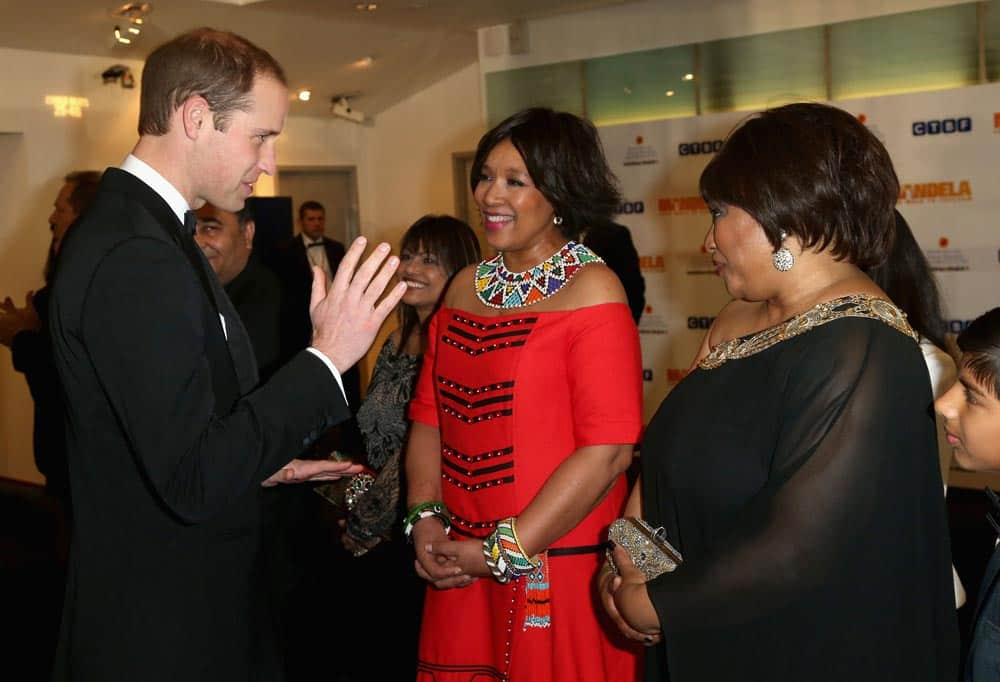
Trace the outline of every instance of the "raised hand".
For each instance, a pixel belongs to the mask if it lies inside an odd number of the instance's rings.
[[[400,282],[379,301],[399,263],[398,257],[389,256],[390,246],[382,242],[362,264],[358,265],[367,243],[365,237],[358,237],[346,253],[327,292],[324,271],[314,266],[310,313],[313,325],[312,346],[326,355],[340,372],[344,372],[364,356],[372,344],[380,327],[406,291],[406,285]]]

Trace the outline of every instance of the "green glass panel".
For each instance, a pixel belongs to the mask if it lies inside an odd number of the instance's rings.
[[[978,82],[978,35],[975,3],[971,3],[832,24],[830,38],[832,95],[835,99],[948,88],[972,84]]]
[[[987,80],[992,81],[1000,81],[1000,0],[991,0],[985,3],[985,45]]]
[[[702,43],[701,48],[701,75],[702,109],[703,113],[737,110],[757,110],[794,101],[826,99],[825,91],[822,26],[777,32]]]
[[[526,107],[543,106],[580,115],[584,114],[582,78],[582,66],[580,62],[564,62],[487,74],[485,79],[487,98],[487,114],[490,127]]]
[[[694,81],[683,79],[684,75],[694,73],[693,46],[686,46],[638,52],[587,60],[584,69],[586,89],[587,114],[596,125],[609,125],[675,117],[691,116],[696,114]]]

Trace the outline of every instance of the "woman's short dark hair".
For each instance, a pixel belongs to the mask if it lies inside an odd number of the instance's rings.
[[[701,195],[709,205],[730,204],[747,211],[763,228],[770,242],[778,249],[782,231],[800,238],[804,248],[830,249],[832,256],[864,268],[883,262],[893,244],[894,210],[900,187],[889,155],[883,144],[855,117],[839,108],[815,103],[796,103],[758,113],[742,122],[728,137],[723,146],[703,171],[700,182]]]
[[[992,392],[993,397],[1000,399],[1000,307],[991,310],[977,318],[957,337],[957,344],[962,352],[961,363],[963,368],[967,369],[978,382]]]
[[[936,281],[925,256],[905,219],[898,211],[894,211],[895,223],[895,232],[893,245],[886,259],[879,265],[869,269],[867,274],[907,316],[907,320],[912,328],[940,349],[946,348],[945,336],[947,329],[941,310],[940,296]]]
[[[449,280],[461,269],[479,261],[481,257],[479,243],[472,228],[463,221],[448,215],[425,215],[408,228],[401,240],[400,251],[409,251],[414,254],[422,251],[435,256]],[[400,337],[399,352],[403,349],[409,336],[419,326],[419,319],[415,310],[404,302],[399,305],[400,325]]]
[[[534,184],[562,219],[560,230],[567,239],[574,239],[589,226],[609,219],[620,202],[618,181],[608,166],[596,128],[591,123],[572,114],[544,108],[529,108],[512,115],[484,135],[479,142],[470,176],[471,189],[475,191],[486,159],[492,149],[505,140],[510,140],[521,156]]]

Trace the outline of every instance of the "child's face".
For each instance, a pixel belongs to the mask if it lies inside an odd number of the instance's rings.
[[[1000,470],[1000,400],[985,386],[976,380],[962,363],[958,381],[934,403],[936,410],[943,418],[948,441],[953,449],[956,461],[964,468],[970,470]]]

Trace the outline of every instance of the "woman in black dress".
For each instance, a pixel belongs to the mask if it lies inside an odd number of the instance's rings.
[[[713,215],[705,245],[733,300],[716,317],[690,374],[670,393],[649,424],[642,445],[642,474],[627,511],[663,528],[685,560],[676,570],[645,583],[620,547],[614,552],[622,577],[605,573],[600,582],[605,606],[624,634],[649,644],[645,679],[678,682],[713,680],[955,680],[958,664],[958,645],[946,518],[936,452],[931,390],[916,336],[901,312],[860,269],[881,262],[892,243],[898,182],[885,147],[854,117],[829,105],[792,104],[753,116],[735,130],[701,176],[701,191]]]

